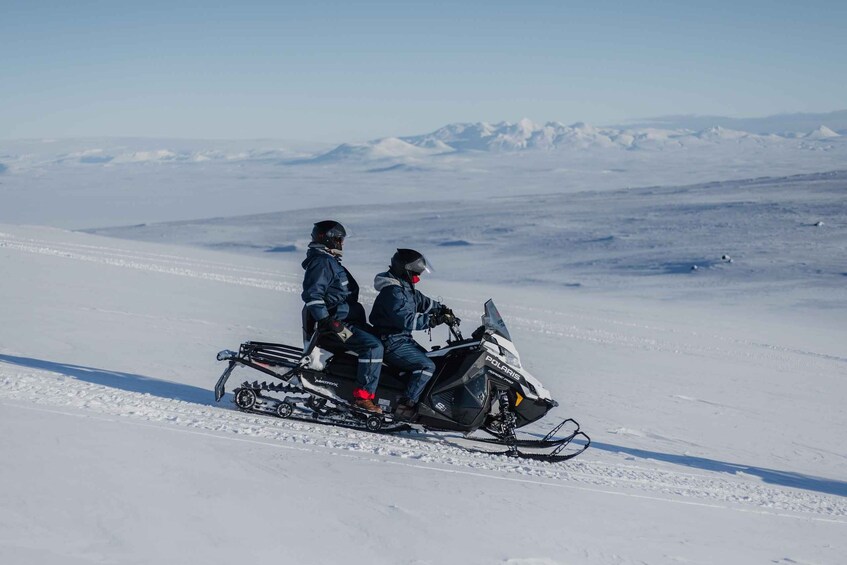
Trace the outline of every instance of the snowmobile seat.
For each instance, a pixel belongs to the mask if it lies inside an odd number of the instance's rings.
[[[336,353],[326,362],[325,371],[329,374],[346,379],[355,380],[357,375],[358,367],[358,357],[355,353],[344,351],[345,352]],[[390,365],[383,363],[382,365],[379,386],[382,390],[383,387],[396,388],[402,391],[405,389],[408,377],[404,375],[400,375],[400,371],[396,368]]]

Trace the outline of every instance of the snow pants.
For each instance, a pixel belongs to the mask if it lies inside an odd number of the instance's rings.
[[[346,327],[353,333],[344,343],[332,333],[322,334],[318,344],[330,350],[347,350],[355,352],[358,356],[357,379],[357,387],[353,392],[354,399],[374,399],[379,380],[383,358],[383,346],[379,339],[361,328],[350,325]]]
[[[435,366],[434,362],[427,357],[425,351],[411,336],[403,334],[388,336],[383,341],[385,362],[403,371],[411,373],[407,386],[405,396],[413,402],[417,402],[425,387],[434,374]]]

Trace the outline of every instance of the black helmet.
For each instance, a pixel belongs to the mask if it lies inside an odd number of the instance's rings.
[[[390,270],[394,275],[405,278],[411,281],[413,276],[420,276],[424,271],[431,272],[431,268],[427,260],[423,254],[411,249],[398,249],[391,259],[391,266]]]
[[[328,249],[332,249],[341,250],[343,245],[344,238],[346,237],[346,231],[342,224],[333,220],[327,220],[315,223],[311,235],[312,241],[318,243],[322,244]]]

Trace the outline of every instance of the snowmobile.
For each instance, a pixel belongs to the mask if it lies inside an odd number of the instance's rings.
[[[375,400],[385,413],[377,414],[356,407],[349,400],[356,385],[357,357],[352,353],[338,350],[322,364],[317,346],[317,330],[303,349],[285,344],[249,341],[242,344],[237,352],[225,350],[218,353],[217,360],[229,362],[215,387],[216,402],[224,397],[226,383],[236,366],[249,367],[277,380],[270,382],[246,381],[233,390],[234,403],[241,411],[270,414],[283,418],[295,418],[380,432],[398,432],[418,426],[428,430],[460,432],[473,441],[503,446],[507,449],[493,452],[509,456],[555,462],[571,459],[589,447],[590,439],[572,418],[565,419],[540,439],[519,438],[515,430],[540,419],[558,404],[540,382],[524,369],[505,323],[492,300],[485,302],[481,324],[467,340],[461,335],[459,318],[447,325],[450,332],[445,346],[433,346],[427,354],[436,365],[435,374],[426,385],[413,417],[400,419],[392,415],[406,388],[405,375],[389,365],[383,365]],[[584,442],[581,446],[570,443],[579,436]],[[479,429],[488,436],[470,436]]]

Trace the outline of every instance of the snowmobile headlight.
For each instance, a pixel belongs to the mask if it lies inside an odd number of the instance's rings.
[[[522,366],[519,358],[507,350],[504,349],[503,352],[504,357],[507,363],[513,366],[518,368],[522,368]]]

